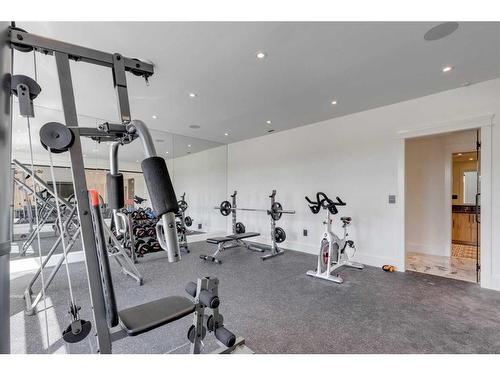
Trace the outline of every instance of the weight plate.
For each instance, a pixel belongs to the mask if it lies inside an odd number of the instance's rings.
[[[275,239],[277,243],[281,243],[285,241],[286,239],[286,234],[284,230],[280,227],[276,227],[275,230]]]
[[[228,216],[232,212],[231,207],[231,203],[228,201],[223,201],[220,205],[220,211],[223,216]]]
[[[241,234],[245,233],[246,229],[243,223],[239,222],[238,221],[235,225],[235,230],[236,234]]]
[[[44,148],[54,153],[61,153],[67,151],[72,145],[74,141],[74,134],[67,127],[60,123],[56,122],[49,122],[42,126],[39,133],[41,143]]]
[[[184,220],[185,225],[188,227],[192,226],[193,220],[190,218],[192,217],[186,216]]]
[[[274,202],[271,207],[271,215],[274,220],[277,221],[281,218],[282,214],[282,205],[278,202]]]

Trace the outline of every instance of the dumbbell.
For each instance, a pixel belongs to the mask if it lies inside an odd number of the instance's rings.
[[[134,236],[141,238],[146,236],[146,229],[143,224],[138,224],[134,226],[133,229]]]
[[[136,254],[141,257],[145,255],[144,254],[151,252],[151,245],[142,239],[138,239],[135,244],[135,250]]]
[[[147,226],[145,227],[146,235],[152,237],[156,235],[156,230],[154,226]]]
[[[144,239],[145,243],[150,247],[149,252],[156,252],[162,249],[158,242],[156,238],[152,237],[149,237]]]
[[[209,255],[199,255],[199,258],[205,261],[214,262],[212,263],[222,264],[222,261],[219,259]]]

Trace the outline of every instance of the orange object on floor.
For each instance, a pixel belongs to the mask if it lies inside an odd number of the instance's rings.
[[[386,265],[382,266],[382,269],[387,272],[393,272],[395,271],[395,267],[391,265]]]

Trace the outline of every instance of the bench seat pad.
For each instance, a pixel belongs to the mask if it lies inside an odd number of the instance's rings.
[[[237,240],[243,239],[260,236],[260,233],[254,232],[248,232],[244,233],[231,235],[226,236],[229,237],[230,239]]]
[[[213,238],[209,238],[205,241],[208,243],[217,244],[226,242],[234,240],[232,238],[226,237],[215,237]]]
[[[120,325],[126,331],[129,336],[133,336],[141,334],[179,319],[193,313],[195,309],[194,303],[188,298],[180,296],[170,296],[119,311]]]

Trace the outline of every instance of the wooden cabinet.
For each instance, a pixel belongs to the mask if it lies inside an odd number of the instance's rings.
[[[475,245],[477,240],[477,234],[478,224],[476,220],[476,215],[473,213],[455,213],[455,211],[452,215],[452,242]]]

